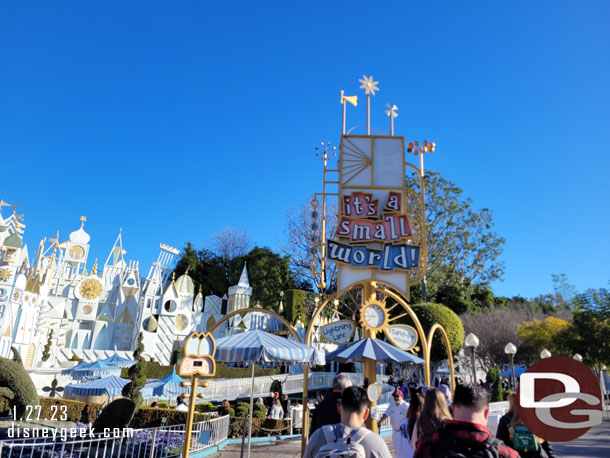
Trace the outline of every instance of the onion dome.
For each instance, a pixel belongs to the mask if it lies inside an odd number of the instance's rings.
[[[90,236],[84,230],[82,226],[79,229],[71,233],[69,238],[72,243],[81,245],[86,244],[90,241]]]
[[[5,247],[16,248],[21,248],[23,244],[23,240],[22,239],[17,232],[16,232],[11,235],[5,239],[3,244]]]
[[[185,273],[178,278],[176,282],[176,288],[179,294],[194,294],[194,284],[191,278]]]

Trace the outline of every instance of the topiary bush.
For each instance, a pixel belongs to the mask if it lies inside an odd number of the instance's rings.
[[[267,414],[267,409],[265,405],[261,404],[254,404],[253,418],[265,418]]]
[[[79,401],[54,398],[40,397],[41,413],[41,418],[59,420],[64,413],[67,415],[66,421],[88,423],[93,423],[98,416],[101,410],[101,404],[93,403],[88,403]],[[54,410],[53,406],[57,406]],[[61,406],[65,406],[64,410]]]
[[[437,323],[443,326],[447,334],[453,354],[457,353],[463,346],[464,342],[464,329],[460,318],[450,309],[442,304],[428,303],[422,303],[411,306],[413,311],[417,316],[427,336],[427,334],[433,324]],[[444,342],[440,332],[436,331],[433,340],[431,356],[431,361],[439,361],[447,358]],[[399,320],[403,323],[415,327],[411,319],[408,315]],[[421,340],[417,343],[421,347]]]
[[[52,339],[54,334],[54,330],[52,329],[51,329],[48,336],[48,339],[43,350],[42,358],[41,358],[43,362],[47,361],[50,357],[50,351],[52,344]]]
[[[501,381],[500,371],[495,367],[491,367],[488,372],[486,376],[486,380],[492,387],[491,402],[498,402],[503,401],[503,394],[502,390]]]
[[[209,402],[205,403],[196,404],[195,408],[196,412],[203,413],[213,412],[217,412],[218,408],[218,407]]]
[[[141,407],[135,414],[132,419],[129,426],[135,428],[143,428],[158,427],[162,425],[163,418],[166,418],[164,425],[168,426],[186,423],[187,416],[187,412],[170,409],[159,408]],[[198,422],[216,418],[212,416],[195,412],[194,415],[194,422]]]
[[[146,383],[146,376],[145,372],[146,364],[146,360],[141,356],[144,350],[144,346],[142,342],[143,338],[142,332],[139,332],[138,342],[133,354],[135,364],[128,369],[128,376],[131,381],[123,387],[122,394],[127,398],[131,399],[135,404],[137,409],[142,404],[143,400],[141,392],[142,389]]]
[[[93,428],[99,432],[103,431],[106,428],[124,428],[130,423],[137,407],[133,400],[126,398],[119,398],[107,405],[93,424]]]
[[[20,361],[11,360],[4,358],[0,358],[0,385],[3,389],[3,396],[7,398],[9,406],[9,411],[16,407],[16,415],[18,419],[22,418],[26,411],[26,407],[39,405],[39,401],[36,389],[29,375]],[[20,356],[17,351],[13,349],[15,357]]]

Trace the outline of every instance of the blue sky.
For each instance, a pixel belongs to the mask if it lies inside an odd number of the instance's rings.
[[[610,278],[608,231],[610,123],[610,3],[604,1],[418,2],[242,2],[162,1],[21,2],[0,0],[0,152],[2,176],[0,198],[18,205],[27,226],[26,239],[32,251],[40,238],[61,231],[62,238],[78,227],[81,214],[89,217],[85,228],[92,236],[92,256],[105,258],[121,226],[128,259],[138,259],[144,271],[156,255],[159,241],[181,248],[186,240],[202,247],[213,233],[228,225],[247,230],[258,244],[276,248],[282,239],[286,211],[320,188],[320,165],[313,148],[322,140],[338,144],[341,125],[339,90],[362,97],[357,78],[372,74],[381,89],[372,102],[372,127],[387,129],[385,102],[399,105],[396,133],[411,139],[432,139],[438,144],[436,152],[427,156],[426,165],[459,184],[477,207],[492,208],[498,233],[507,239],[503,260],[506,264],[505,280],[492,285],[496,294],[532,296],[552,291],[551,273],[564,273],[580,289],[605,286]],[[348,112],[348,126],[364,124],[364,103]]]

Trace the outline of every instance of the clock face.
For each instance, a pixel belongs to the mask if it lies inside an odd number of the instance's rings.
[[[375,304],[371,304],[365,308],[364,313],[364,319],[367,325],[371,328],[379,328],[384,322],[385,315],[384,310],[380,306]]]
[[[83,258],[85,254],[85,250],[80,246],[76,245],[70,248],[69,253],[69,254],[72,259],[79,260]]]

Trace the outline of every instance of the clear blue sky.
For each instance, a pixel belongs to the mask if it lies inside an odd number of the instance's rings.
[[[282,239],[285,213],[320,188],[320,166],[313,149],[321,139],[338,144],[340,131],[339,90],[364,97],[357,80],[367,73],[379,81],[380,92],[373,100],[373,127],[388,129],[383,105],[388,102],[399,105],[396,134],[436,140],[438,151],[428,156],[426,164],[460,185],[477,206],[493,209],[498,233],[507,239],[503,259],[506,264],[505,281],[492,285],[496,294],[532,296],[552,291],[551,273],[564,273],[580,289],[605,286],[609,280],[610,114],[610,3],[606,1],[405,2],[304,2],[104,1],[24,2],[0,0],[0,117],[1,199],[18,205],[27,225],[26,240],[33,252],[40,238],[61,231],[62,238],[78,227],[81,214],[89,218],[85,229],[92,235],[92,256],[105,258],[121,226],[128,258],[140,260],[143,272],[156,255],[159,241],[181,248],[186,240],[202,247],[213,233],[226,226],[247,229],[257,243],[275,248]],[[364,124],[363,103],[348,112],[348,125]]]

